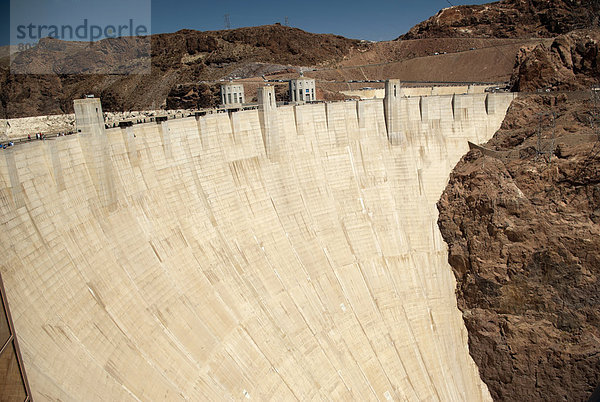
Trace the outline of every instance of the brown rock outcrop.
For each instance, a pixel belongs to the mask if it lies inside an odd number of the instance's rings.
[[[167,99],[166,107],[168,110],[179,109],[194,109],[212,107],[216,107],[218,104],[220,89],[218,86],[201,83],[199,84],[179,84],[169,92]]]
[[[457,280],[457,298],[469,335],[470,352],[495,400],[559,401],[586,401],[600,382],[600,142],[597,133],[590,128],[589,119],[597,116],[587,93],[570,100],[565,95],[519,97],[511,107],[502,128],[486,146],[499,152],[500,158],[485,156],[479,151],[471,151],[458,164],[439,203],[439,227],[449,247],[449,260]],[[538,112],[556,112],[556,128],[542,122],[542,136],[537,135]],[[539,154],[554,149],[554,156]]]
[[[548,48],[544,43],[531,48],[522,48],[518,55],[512,79],[514,91],[534,91],[539,89],[566,90],[588,89],[600,79],[600,29],[594,30],[579,30],[557,37]]]
[[[581,1],[565,0],[504,0],[481,5],[455,6],[440,10],[436,15],[416,25],[398,39],[417,39],[437,37],[486,37],[509,38],[552,37],[569,32],[574,29],[598,26],[598,13],[600,9],[600,3],[596,0],[585,0]]]

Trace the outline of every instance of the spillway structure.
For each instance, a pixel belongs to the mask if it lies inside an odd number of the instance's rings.
[[[455,280],[447,259],[447,248],[438,229],[436,205],[454,165],[468,149],[468,142],[483,143],[499,128],[515,94],[494,93],[402,98],[398,81],[389,81],[385,99],[283,106],[276,105],[272,87],[259,90],[260,109],[183,118],[105,129],[99,99],[75,100],[78,134],[45,141],[34,141],[0,151],[0,269],[31,390],[35,401],[258,400],[423,400],[462,401],[491,400],[469,353],[466,330],[455,297]]]

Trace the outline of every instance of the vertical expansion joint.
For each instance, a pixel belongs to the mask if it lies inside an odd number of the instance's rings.
[[[385,99],[397,98],[402,96],[402,91],[401,84],[400,80],[396,79],[391,79],[386,81],[385,86]]]
[[[74,107],[77,131],[81,132],[79,140],[86,163],[87,168],[98,195],[99,205],[104,208],[113,209],[116,205],[116,192],[112,167],[112,163],[110,158],[109,143],[106,134],[101,103],[99,98],[86,98],[74,100]]]
[[[498,98],[497,94],[493,93],[489,93],[486,95],[485,102],[485,106],[486,112],[488,115],[496,113]]]
[[[277,113],[277,107],[274,87],[270,86],[265,86],[258,89],[257,95],[259,108],[259,118],[264,145],[267,156],[271,158],[278,153],[280,137],[278,126]]]
[[[386,81],[385,86],[384,109],[384,115],[388,138],[392,144],[396,144],[400,143],[401,134],[400,129],[400,101],[402,97],[402,89],[400,80],[396,79],[391,79]]]
[[[78,132],[84,132],[92,127],[100,125],[104,128],[104,119],[100,99],[98,98],[86,98],[82,99],[78,99],[74,100],[74,107],[76,122],[76,127]]]
[[[270,86],[265,86],[258,89],[257,95],[259,108],[261,110],[271,110],[277,108],[274,87]]]
[[[453,94],[452,97],[451,105],[453,121],[454,120],[456,119],[456,94]]]
[[[20,208],[25,207],[25,200],[23,194],[23,189],[19,175],[19,171],[16,164],[15,153],[13,147],[12,147],[2,153],[6,154],[5,155],[8,173],[9,174],[10,186],[12,192],[15,208],[19,209]]]

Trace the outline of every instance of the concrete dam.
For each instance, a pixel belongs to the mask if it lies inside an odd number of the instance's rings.
[[[3,255],[0,268],[33,398],[37,401],[256,400],[410,400],[471,401],[492,399],[468,352],[468,335],[455,299],[455,280],[447,259],[447,248],[438,229],[436,204],[456,163],[468,150],[468,142],[484,143],[499,127],[515,94],[499,93],[419,97],[404,97],[394,81],[389,81],[385,99],[276,107],[272,86],[259,91],[260,109],[200,116],[105,129],[99,99],[75,100],[78,134],[45,141],[32,141],[0,151],[0,244]]]

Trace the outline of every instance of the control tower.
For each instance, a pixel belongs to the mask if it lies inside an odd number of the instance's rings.
[[[244,103],[245,99],[244,94],[244,88],[242,84],[238,84],[231,81],[221,85],[221,101],[222,105],[231,106],[239,106]]]
[[[289,86],[290,102],[308,102],[316,100],[316,91],[315,80],[311,78],[305,78],[302,73],[299,78],[290,80]]]

